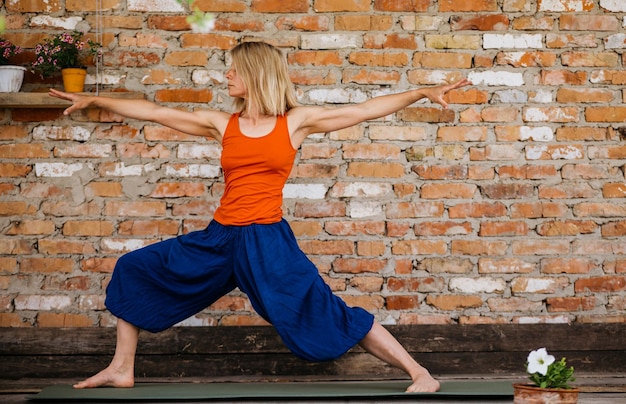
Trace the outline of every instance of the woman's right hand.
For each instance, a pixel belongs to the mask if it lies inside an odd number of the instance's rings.
[[[64,115],[68,115],[77,110],[86,108],[90,106],[90,97],[86,96],[76,93],[69,93],[54,89],[50,89],[48,94],[51,96],[62,99],[72,102],[72,105],[65,109],[63,113]]]

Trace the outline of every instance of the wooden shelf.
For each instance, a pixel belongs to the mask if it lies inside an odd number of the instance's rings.
[[[46,92],[18,92],[14,93],[0,93],[0,108],[66,108],[72,104],[68,101],[51,96]],[[99,95],[113,98],[136,99],[145,99],[144,93],[134,92],[104,92],[100,91]],[[91,92],[89,93],[79,93],[87,95],[97,95]]]

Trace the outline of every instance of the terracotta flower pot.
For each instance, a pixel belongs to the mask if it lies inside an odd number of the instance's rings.
[[[574,404],[578,402],[579,389],[577,388],[568,389],[548,388],[542,388],[529,384],[521,384],[513,383],[514,391],[514,404]]]
[[[86,70],[81,68],[66,68],[61,71],[63,79],[64,88],[66,92],[82,92],[84,89],[84,84],[86,76]]]

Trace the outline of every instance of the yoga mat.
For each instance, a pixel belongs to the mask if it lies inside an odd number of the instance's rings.
[[[151,401],[184,400],[286,399],[381,398],[397,398],[418,399],[422,397],[454,398],[465,397],[478,398],[513,397],[513,389],[510,381],[442,381],[440,391],[433,393],[404,393],[410,383],[401,381],[343,382],[245,383],[138,383],[132,388],[116,388],[74,389],[68,385],[55,385],[44,388],[41,392],[30,398],[30,400],[78,401],[153,400]]]

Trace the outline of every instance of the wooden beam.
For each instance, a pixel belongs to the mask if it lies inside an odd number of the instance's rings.
[[[544,347],[557,358],[565,357],[577,372],[626,372],[626,323],[575,324],[440,325],[404,325],[387,327],[415,358],[435,374],[463,374],[474,373],[491,374],[508,373],[523,374],[526,357],[531,350]],[[137,374],[146,377],[215,377],[249,375],[275,376],[291,380],[299,376],[364,377],[403,377],[402,372],[392,368],[356,347],[337,360],[319,363],[308,362],[297,358],[288,351],[273,328],[265,326],[244,326],[240,327],[175,327],[158,334],[141,333],[137,356]],[[115,330],[111,328],[0,328],[0,379],[14,379],[28,377],[87,377],[106,366],[115,351]]]
[[[65,108],[72,104],[65,100],[50,96],[47,92],[18,92],[16,93],[0,93],[0,108]],[[144,93],[123,91],[125,92],[100,92],[99,95],[114,98],[137,99],[141,99],[145,98]],[[95,93],[81,93],[79,94],[95,95]]]

